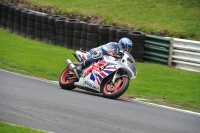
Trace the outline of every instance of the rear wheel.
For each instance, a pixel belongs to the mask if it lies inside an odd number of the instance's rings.
[[[78,81],[78,80],[75,74],[71,72],[70,68],[66,68],[61,74],[61,76],[60,74],[59,84],[62,89],[71,90],[75,88],[77,87],[73,84]]]
[[[127,77],[123,76],[121,77],[120,77],[116,80],[114,84],[109,82],[109,80],[105,80],[105,81],[102,85],[101,87],[102,91],[104,97],[113,99],[117,98],[123,94],[124,94],[124,93],[127,89],[129,85],[129,79]]]

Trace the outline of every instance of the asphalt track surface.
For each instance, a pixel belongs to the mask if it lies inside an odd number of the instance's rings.
[[[0,69],[0,121],[26,126],[46,131],[58,133],[200,133],[200,115],[197,113],[193,113],[153,106],[132,100],[126,100],[122,98],[114,100],[103,98],[101,94],[88,93],[88,92],[77,89],[70,91],[61,89],[57,83],[30,78],[25,76],[7,72]]]

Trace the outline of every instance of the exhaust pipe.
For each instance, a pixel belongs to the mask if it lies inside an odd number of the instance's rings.
[[[71,71],[72,69],[78,79],[80,79],[80,78],[76,70],[76,68],[74,64],[73,64],[69,58],[68,60],[67,58],[66,63],[70,69]]]

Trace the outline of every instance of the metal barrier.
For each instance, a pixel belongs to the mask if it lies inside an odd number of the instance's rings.
[[[174,38],[173,40],[172,47],[173,45],[172,56],[172,61],[171,59],[172,64],[175,68],[179,68],[181,69],[193,71],[200,72],[200,43],[199,41],[195,41],[182,39]]]
[[[169,38],[166,38],[152,35],[146,34],[145,46],[144,51],[144,57],[143,55],[144,61],[148,61],[153,62],[160,63],[168,65],[170,65],[170,61],[171,55],[170,57],[171,41],[173,39]]]

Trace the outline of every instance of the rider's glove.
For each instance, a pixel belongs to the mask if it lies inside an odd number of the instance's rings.
[[[110,56],[116,56],[118,54],[113,50],[109,50],[108,53]]]
[[[124,55],[124,51],[123,50],[119,50],[118,53],[118,55],[123,56]]]

